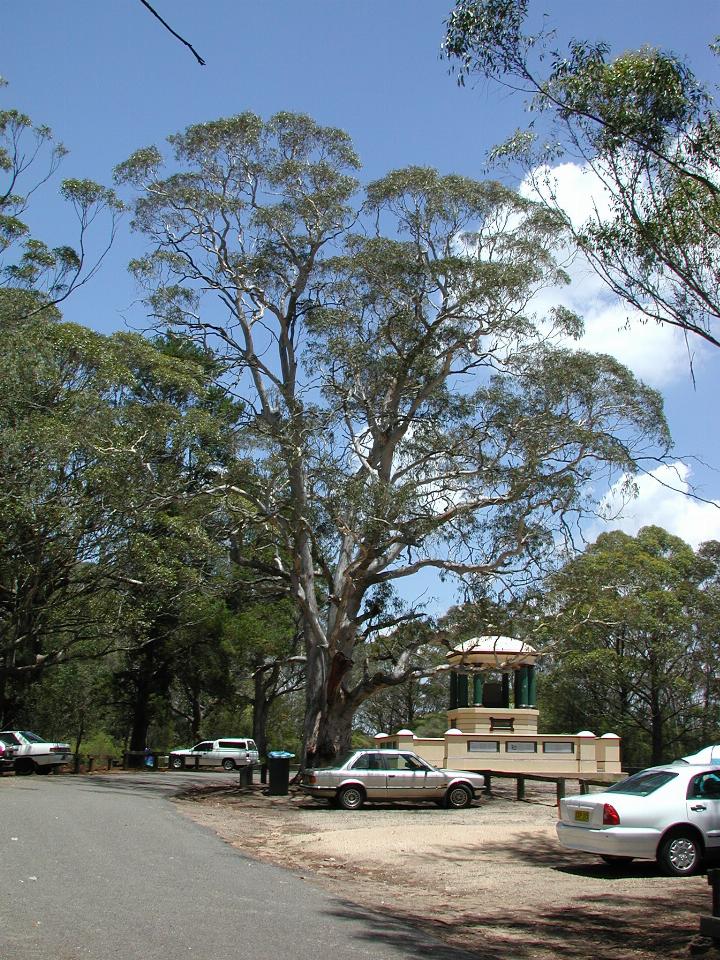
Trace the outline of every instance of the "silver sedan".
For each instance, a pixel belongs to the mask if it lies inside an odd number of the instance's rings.
[[[560,802],[560,818],[556,827],[559,840],[566,848],[596,854],[609,863],[628,862],[636,858],[656,860],[665,873],[676,876],[687,876],[699,871],[705,859],[720,849],[720,767],[694,765],[681,762],[647,769],[618,783],[601,793],[568,797]]]
[[[358,810],[366,801],[429,800],[456,809],[467,807],[485,785],[481,774],[436,768],[412,752],[387,749],[361,749],[350,752],[334,766],[306,769],[298,786],[314,798],[325,798],[348,810]]]

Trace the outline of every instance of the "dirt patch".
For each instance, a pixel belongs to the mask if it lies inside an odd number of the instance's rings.
[[[698,915],[710,913],[710,893],[705,876],[675,880],[661,875],[654,864],[641,862],[610,868],[592,856],[563,850],[555,839],[556,804],[549,790],[538,784],[522,803],[512,799],[510,788],[494,787],[494,795],[465,810],[441,810],[434,806],[374,805],[349,813],[295,794],[280,798],[264,796],[259,788],[202,787],[176,800],[179,809],[246,854],[296,871],[302,879],[321,885],[339,897],[418,926],[455,945],[476,951],[485,960],[548,960],[552,957],[567,960],[644,960],[648,958],[720,957],[720,950],[698,935]]]

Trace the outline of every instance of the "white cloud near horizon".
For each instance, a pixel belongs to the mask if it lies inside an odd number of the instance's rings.
[[[687,344],[682,331],[668,324],[661,324],[643,319],[642,315],[618,298],[595,272],[584,257],[578,255],[568,266],[567,271],[572,281],[570,285],[550,288],[537,297],[534,307],[540,316],[552,306],[563,305],[585,319],[585,334],[571,345],[579,349],[610,354],[622,362],[642,380],[652,386],[661,388],[687,376],[690,363]],[[569,162],[536,171],[520,185],[521,195],[532,198],[551,189],[557,203],[577,227],[597,213],[604,216],[610,208],[607,192],[601,181],[589,167]],[[706,351],[703,344],[692,342],[692,362],[697,366]]]
[[[586,532],[588,539],[593,542],[600,533],[612,530],[621,530],[633,536],[644,526],[655,525],[663,528],[682,539],[695,549],[702,543],[711,540],[720,540],[720,500],[708,502],[695,499],[689,495],[692,491],[692,468],[681,460],[670,464],[661,465],[650,473],[633,478],[638,497],[628,501],[622,490],[628,478],[624,477],[617,481],[603,499],[601,509],[607,520],[597,519]]]

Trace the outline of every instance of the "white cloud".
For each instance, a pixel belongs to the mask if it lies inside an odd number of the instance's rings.
[[[644,526],[656,525],[681,538],[695,548],[702,542],[720,538],[720,499],[709,503],[696,500],[687,495],[691,490],[691,468],[680,460],[672,464],[662,465],[650,473],[634,479],[638,496],[628,503],[622,491],[627,478],[622,478],[614,485],[603,499],[601,509],[609,519],[604,522],[598,519],[587,533],[589,540],[594,540],[601,532],[619,529],[633,536]]]
[[[580,349],[611,354],[627,366],[641,379],[651,385],[660,388],[688,375],[689,362],[686,343],[682,331],[669,325],[643,320],[642,315],[615,296],[583,257],[576,257],[567,270],[572,282],[569,286],[547,289],[536,301],[535,308],[540,315],[554,305],[562,305],[580,315],[585,320],[585,335],[573,345]],[[551,169],[546,168],[537,172],[533,179],[527,177],[519,191],[530,198],[551,190],[558,203],[577,227],[596,213],[603,215],[610,210],[607,193],[600,179],[587,167],[572,163],[565,163]],[[703,345],[693,343],[693,360],[696,367],[706,352]]]

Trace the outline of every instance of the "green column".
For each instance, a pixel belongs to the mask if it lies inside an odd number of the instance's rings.
[[[529,705],[528,692],[528,676],[527,667],[518,667],[515,672],[515,707],[526,707]]]
[[[537,704],[537,677],[534,665],[527,666],[528,678],[528,705],[533,708],[536,708]]]
[[[450,674],[450,709],[452,710],[457,708],[458,704],[458,674],[453,671]]]
[[[476,706],[482,706],[483,696],[483,675],[480,673],[475,673],[473,677],[473,704]]]
[[[458,707],[467,707],[469,704],[469,679],[467,674],[458,674]]]
[[[506,673],[502,673],[501,684],[502,706],[507,709],[510,705],[510,686],[509,675]]]

